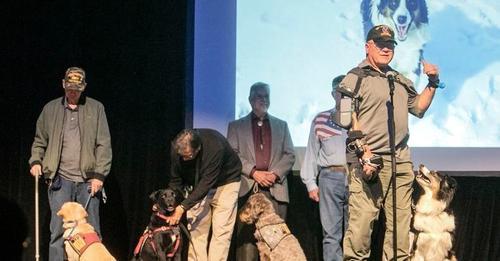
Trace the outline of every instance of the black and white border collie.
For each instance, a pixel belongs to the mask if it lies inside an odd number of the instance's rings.
[[[413,231],[410,237],[412,241],[411,260],[424,261],[431,261],[456,260],[452,251],[453,233],[455,229],[454,215],[448,213],[448,207],[454,196],[456,190],[457,184],[453,178],[435,171],[428,170],[424,165],[420,165],[416,180],[422,192],[417,201],[413,218]]]
[[[421,69],[420,62],[423,58],[423,49],[425,44],[428,40],[427,25],[428,27],[428,12],[427,5],[425,0],[363,0],[361,4],[361,11],[363,22],[365,36],[374,25],[385,24],[391,27],[394,31],[398,43],[395,56],[391,62],[391,66],[407,77],[408,77],[418,85],[419,77],[421,73]]]

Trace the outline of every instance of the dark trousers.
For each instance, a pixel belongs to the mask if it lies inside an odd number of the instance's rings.
[[[236,261],[255,261],[259,260],[259,255],[258,250],[256,246],[256,240],[254,236],[255,229],[255,225],[253,224],[250,225],[243,223],[237,218],[235,226],[235,231],[232,242],[236,243]],[[276,201],[270,194],[269,190],[264,189],[260,189],[259,192],[265,194],[271,201],[278,215],[284,220],[286,220],[287,211],[288,203]],[[253,192],[249,192],[248,194],[238,199],[238,213],[243,206],[251,195]]]

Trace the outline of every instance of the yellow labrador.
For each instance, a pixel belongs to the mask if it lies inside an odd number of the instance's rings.
[[[92,261],[98,260],[107,261],[114,261],[115,259],[101,242],[97,234],[92,226],[88,224],[86,218],[88,215],[86,211],[81,204],[74,202],[66,202],[57,213],[63,220],[63,227],[65,231],[63,235],[66,253],[69,261]]]

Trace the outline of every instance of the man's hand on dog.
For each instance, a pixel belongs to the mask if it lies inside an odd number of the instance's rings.
[[[166,221],[171,225],[175,225],[179,224],[181,218],[184,212],[184,207],[183,209],[180,205],[176,207],[174,212],[171,216],[170,215]]]
[[[102,189],[103,183],[101,180],[95,179],[90,179],[90,195],[93,196],[100,190]]]
[[[42,165],[36,164],[31,167],[30,172],[33,177],[40,176],[42,175],[41,166]]]

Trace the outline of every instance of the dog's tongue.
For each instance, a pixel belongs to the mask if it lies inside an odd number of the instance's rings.
[[[397,28],[398,40],[402,41],[406,40],[407,36],[407,29],[408,27],[406,25],[402,26],[403,25],[398,25]]]

